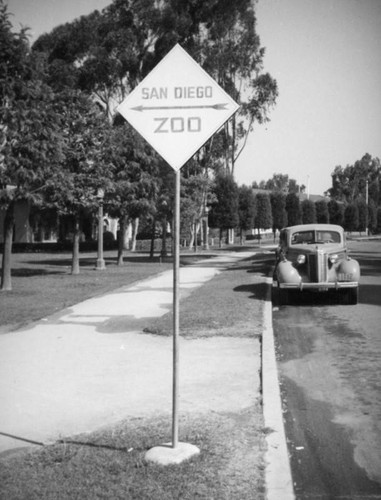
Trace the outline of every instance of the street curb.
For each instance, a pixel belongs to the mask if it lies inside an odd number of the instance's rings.
[[[266,299],[264,304],[262,344],[262,390],[264,425],[268,432],[266,436],[267,448],[265,455],[266,468],[265,470],[266,496],[267,500],[295,500],[291,470],[288,453],[284,427],[278,375],[275,353],[275,347],[272,323],[272,303],[271,299],[272,283],[272,278],[268,277],[264,279],[267,286]]]

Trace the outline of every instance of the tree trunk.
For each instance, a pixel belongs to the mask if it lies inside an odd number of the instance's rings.
[[[209,233],[208,220],[208,216],[206,216],[205,219],[205,227],[204,244],[204,249],[209,250]]]
[[[151,241],[150,252],[150,259],[153,259],[154,257],[155,242],[156,224],[156,220],[154,217],[152,225]]]
[[[139,225],[139,219],[138,217],[133,220],[132,231],[132,238],[131,251],[135,252],[136,250],[136,241]]]
[[[162,240],[161,257],[167,257],[166,238],[167,240],[167,218],[165,217],[163,222],[162,225]]]
[[[119,266],[123,266],[124,264],[123,258],[124,256],[124,242],[126,227],[126,217],[123,216],[120,220],[119,225],[120,223],[120,227],[118,235],[118,244],[117,265]]]
[[[226,173],[230,174],[229,161],[230,159],[229,154],[228,137],[229,133],[228,126],[228,121],[226,121],[224,125],[223,143],[223,147],[225,156],[225,169]]]
[[[223,231],[220,227],[219,242],[219,248],[222,248],[222,241],[223,235]]]
[[[12,246],[13,238],[14,216],[14,205],[12,201],[7,208],[6,213],[4,220],[4,244],[2,264],[1,287],[1,291],[8,291],[12,290],[11,273],[11,266]]]
[[[231,174],[234,178],[235,160],[235,151],[236,131],[236,115],[234,114],[232,118],[232,132],[231,151]]]
[[[191,223],[190,226],[190,233],[189,250],[191,250],[192,249],[194,245],[195,233],[195,227],[194,223]]]
[[[201,248],[205,248],[204,233],[204,220],[205,219],[201,218],[199,223],[200,235],[200,244]]]
[[[79,251],[80,229],[80,225],[79,216],[75,216],[74,228],[73,243],[73,249],[71,274],[76,275],[80,273],[79,258]]]

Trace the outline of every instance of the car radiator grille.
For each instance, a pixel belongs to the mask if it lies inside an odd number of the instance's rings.
[[[328,266],[327,255],[322,252],[318,252],[315,254],[309,256],[309,275],[311,282],[327,282],[327,274]]]

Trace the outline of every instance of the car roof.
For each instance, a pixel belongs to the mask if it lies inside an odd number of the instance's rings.
[[[343,232],[344,231],[342,227],[338,225],[330,224],[320,224],[314,223],[316,224],[302,224],[293,226],[289,226],[283,229],[286,231],[296,232],[299,231],[323,230],[334,230],[339,232]]]

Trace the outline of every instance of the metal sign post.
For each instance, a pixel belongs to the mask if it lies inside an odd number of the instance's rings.
[[[174,255],[173,270],[173,388],[172,439],[171,446],[152,448],[146,455],[146,460],[157,462],[163,464],[177,463],[200,451],[195,446],[178,442],[179,363],[179,264],[180,216],[180,169],[202,146],[240,107],[189,55],[180,45],[176,45],[119,106],[117,110],[147,141],[175,171]]]
[[[175,171],[175,200],[174,223],[174,249],[173,272],[173,376],[172,397],[173,395],[172,406],[173,410],[172,415],[172,447],[175,448],[178,446],[178,408],[179,392],[178,388],[179,374],[179,305],[179,273],[180,261],[179,257],[180,251],[179,247],[180,231],[180,170]]]

